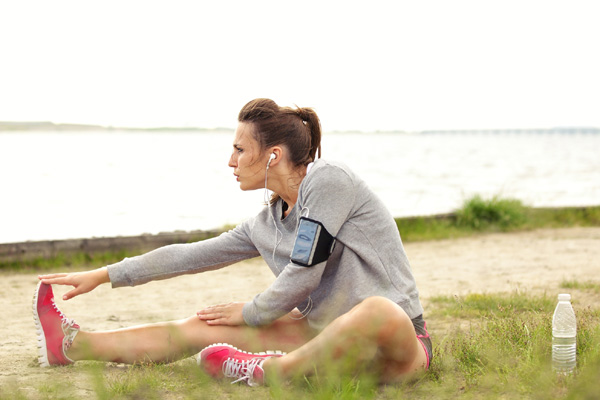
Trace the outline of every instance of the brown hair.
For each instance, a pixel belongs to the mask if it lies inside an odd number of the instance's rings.
[[[311,108],[302,108],[280,107],[272,100],[264,98],[258,98],[247,103],[240,111],[238,117],[239,122],[253,123],[254,127],[253,134],[259,144],[261,153],[271,146],[282,145],[287,148],[290,160],[295,167],[305,166],[321,157],[321,128],[319,119],[315,111]],[[275,193],[269,202],[273,204],[280,198]]]
[[[254,123],[254,138],[258,141],[261,152],[272,146],[283,145],[287,148],[292,163],[296,167],[308,164],[321,156],[321,128],[319,119],[315,111],[311,108],[302,108],[280,107],[273,100],[261,98],[248,102],[241,110],[238,116],[238,121]]]

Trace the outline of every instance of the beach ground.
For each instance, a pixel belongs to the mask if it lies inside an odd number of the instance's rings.
[[[546,295],[554,299],[559,292],[572,292],[574,307],[600,306],[600,293],[560,288],[564,281],[598,281],[600,266],[600,227],[589,228],[545,229],[525,232],[489,234],[459,239],[406,243],[405,247],[424,303],[428,328],[434,339],[441,337],[450,329],[449,322],[427,317],[429,299],[437,295],[460,296],[471,293],[507,293],[521,292]],[[154,322],[179,319],[192,315],[203,306],[232,301],[248,301],[274,281],[272,274],[261,259],[253,259],[221,270],[155,282],[132,288],[111,289],[109,285],[105,285],[90,293],[65,302],[59,299],[68,288],[54,287],[58,306],[69,318],[73,318],[86,330],[98,331]],[[94,389],[84,373],[70,368],[41,368],[37,366],[36,337],[32,315],[32,296],[38,280],[35,274],[1,273],[3,284],[0,290],[5,322],[0,328],[0,385],[18,388],[23,394],[34,393],[42,382],[60,379],[71,379],[80,395],[90,394]]]

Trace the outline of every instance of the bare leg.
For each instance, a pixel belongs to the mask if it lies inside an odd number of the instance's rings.
[[[269,359],[264,362],[265,377],[271,375],[286,379],[299,374],[309,374],[326,365],[345,364],[343,361],[349,354],[357,371],[362,364],[376,368],[382,382],[388,382],[405,378],[425,369],[427,364],[427,356],[416,336],[415,330],[409,317],[399,306],[386,298],[372,297],[363,301],[347,313],[337,318],[317,336],[304,345],[282,357]]]
[[[285,316],[270,325],[258,328],[243,326],[209,326],[195,315],[186,319],[170,322],[144,325],[111,331],[97,332],[79,332],[67,354],[73,360],[96,360],[128,363],[147,362],[170,362],[196,353],[208,345],[219,342],[226,342],[238,347],[254,351],[275,350],[292,351],[308,341],[314,336],[314,332],[310,329],[306,320],[296,320]]]

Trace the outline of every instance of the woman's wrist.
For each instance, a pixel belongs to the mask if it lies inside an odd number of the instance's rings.
[[[96,270],[98,277],[100,283],[110,283],[110,278],[107,267],[101,267]]]

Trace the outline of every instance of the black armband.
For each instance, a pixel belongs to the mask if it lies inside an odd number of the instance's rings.
[[[290,257],[293,262],[300,265],[308,267],[312,266],[327,260],[333,251],[337,239],[331,235],[320,222],[305,217],[301,217],[299,223],[293,250]]]

